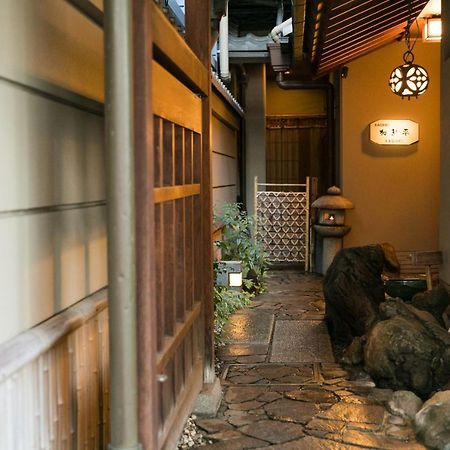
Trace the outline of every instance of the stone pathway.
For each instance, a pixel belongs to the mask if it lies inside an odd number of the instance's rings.
[[[378,449],[415,450],[426,448],[416,442],[412,431],[403,418],[390,414],[384,406],[393,394],[391,390],[377,388],[365,374],[350,374],[334,361],[328,334],[324,321],[324,305],[321,288],[321,277],[292,271],[270,272],[269,292],[256,298],[249,307],[235,314],[226,328],[225,337],[226,345],[218,351],[224,367],[221,379],[224,392],[224,398],[217,417],[212,419],[197,419],[196,423],[213,443],[200,448],[215,450],[267,449],[282,450],[337,450]]]

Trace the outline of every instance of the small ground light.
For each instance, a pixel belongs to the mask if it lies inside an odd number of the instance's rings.
[[[228,283],[230,287],[241,287],[242,285],[242,272],[237,272],[239,273],[229,273],[228,276]]]
[[[242,285],[242,267],[240,261],[220,261],[216,264],[218,264],[216,284],[220,286],[224,286],[232,288],[240,288]]]

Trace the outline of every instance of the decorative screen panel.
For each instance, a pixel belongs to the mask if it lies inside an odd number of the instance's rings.
[[[309,178],[306,185],[296,185],[297,188],[301,188],[304,192],[259,190],[263,187],[273,187],[269,184],[256,183],[256,206],[257,236],[263,244],[268,255],[269,261],[275,263],[304,263],[307,271],[309,266]],[[284,188],[291,188],[289,185]],[[277,188],[282,187],[278,184]]]

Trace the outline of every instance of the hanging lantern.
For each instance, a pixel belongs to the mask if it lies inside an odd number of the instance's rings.
[[[414,57],[413,50],[416,40],[411,46],[410,35],[410,27],[414,21],[412,13],[412,5],[411,0],[408,1],[409,10],[409,16],[407,24],[405,28],[405,41],[407,49],[403,56],[404,63],[393,70],[389,79],[389,85],[393,93],[402,97],[402,99],[407,96],[408,100],[412,97],[417,97],[425,92],[429,84],[429,76],[425,68],[414,63]]]
[[[409,99],[414,96],[417,98],[420,95],[424,93],[428,86],[429,82],[429,76],[426,70],[421,65],[413,64],[414,58],[412,51],[408,50],[403,55],[404,64],[397,67],[393,70],[390,76],[389,83],[392,92],[402,97],[402,98],[406,97]]]

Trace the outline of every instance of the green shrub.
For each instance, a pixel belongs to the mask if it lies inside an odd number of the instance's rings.
[[[215,321],[214,328],[215,338],[218,345],[222,344],[221,335],[223,329],[231,314],[249,304],[252,297],[265,289],[265,277],[268,265],[265,252],[253,235],[254,227],[254,219],[241,210],[239,204],[223,204],[220,213],[215,213],[214,218],[216,222],[223,225],[222,241],[216,242],[217,247],[221,250],[221,259],[225,261],[241,261],[243,276],[243,291],[232,290],[224,286],[214,286],[214,309]],[[215,263],[214,270],[216,278],[220,269],[219,264]]]
[[[216,344],[221,345],[222,343],[221,334],[225,325],[231,314],[249,304],[253,294],[248,292],[232,290],[224,286],[214,286],[214,331]]]
[[[262,247],[254,235],[255,222],[253,216],[248,216],[246,212],[241,210],[240,204],[234,203],[223,205],[220,212],[215,212],[214,217],[215,222],[223,224],[222,240],[215,243],[221,251],[221,256],[222,260],[237,260],[241,261],[243,274],[243,279],[244,288],[252,292],[259,293],[265,290],[265,277],[268,265],[267,260],[267,256]]]

